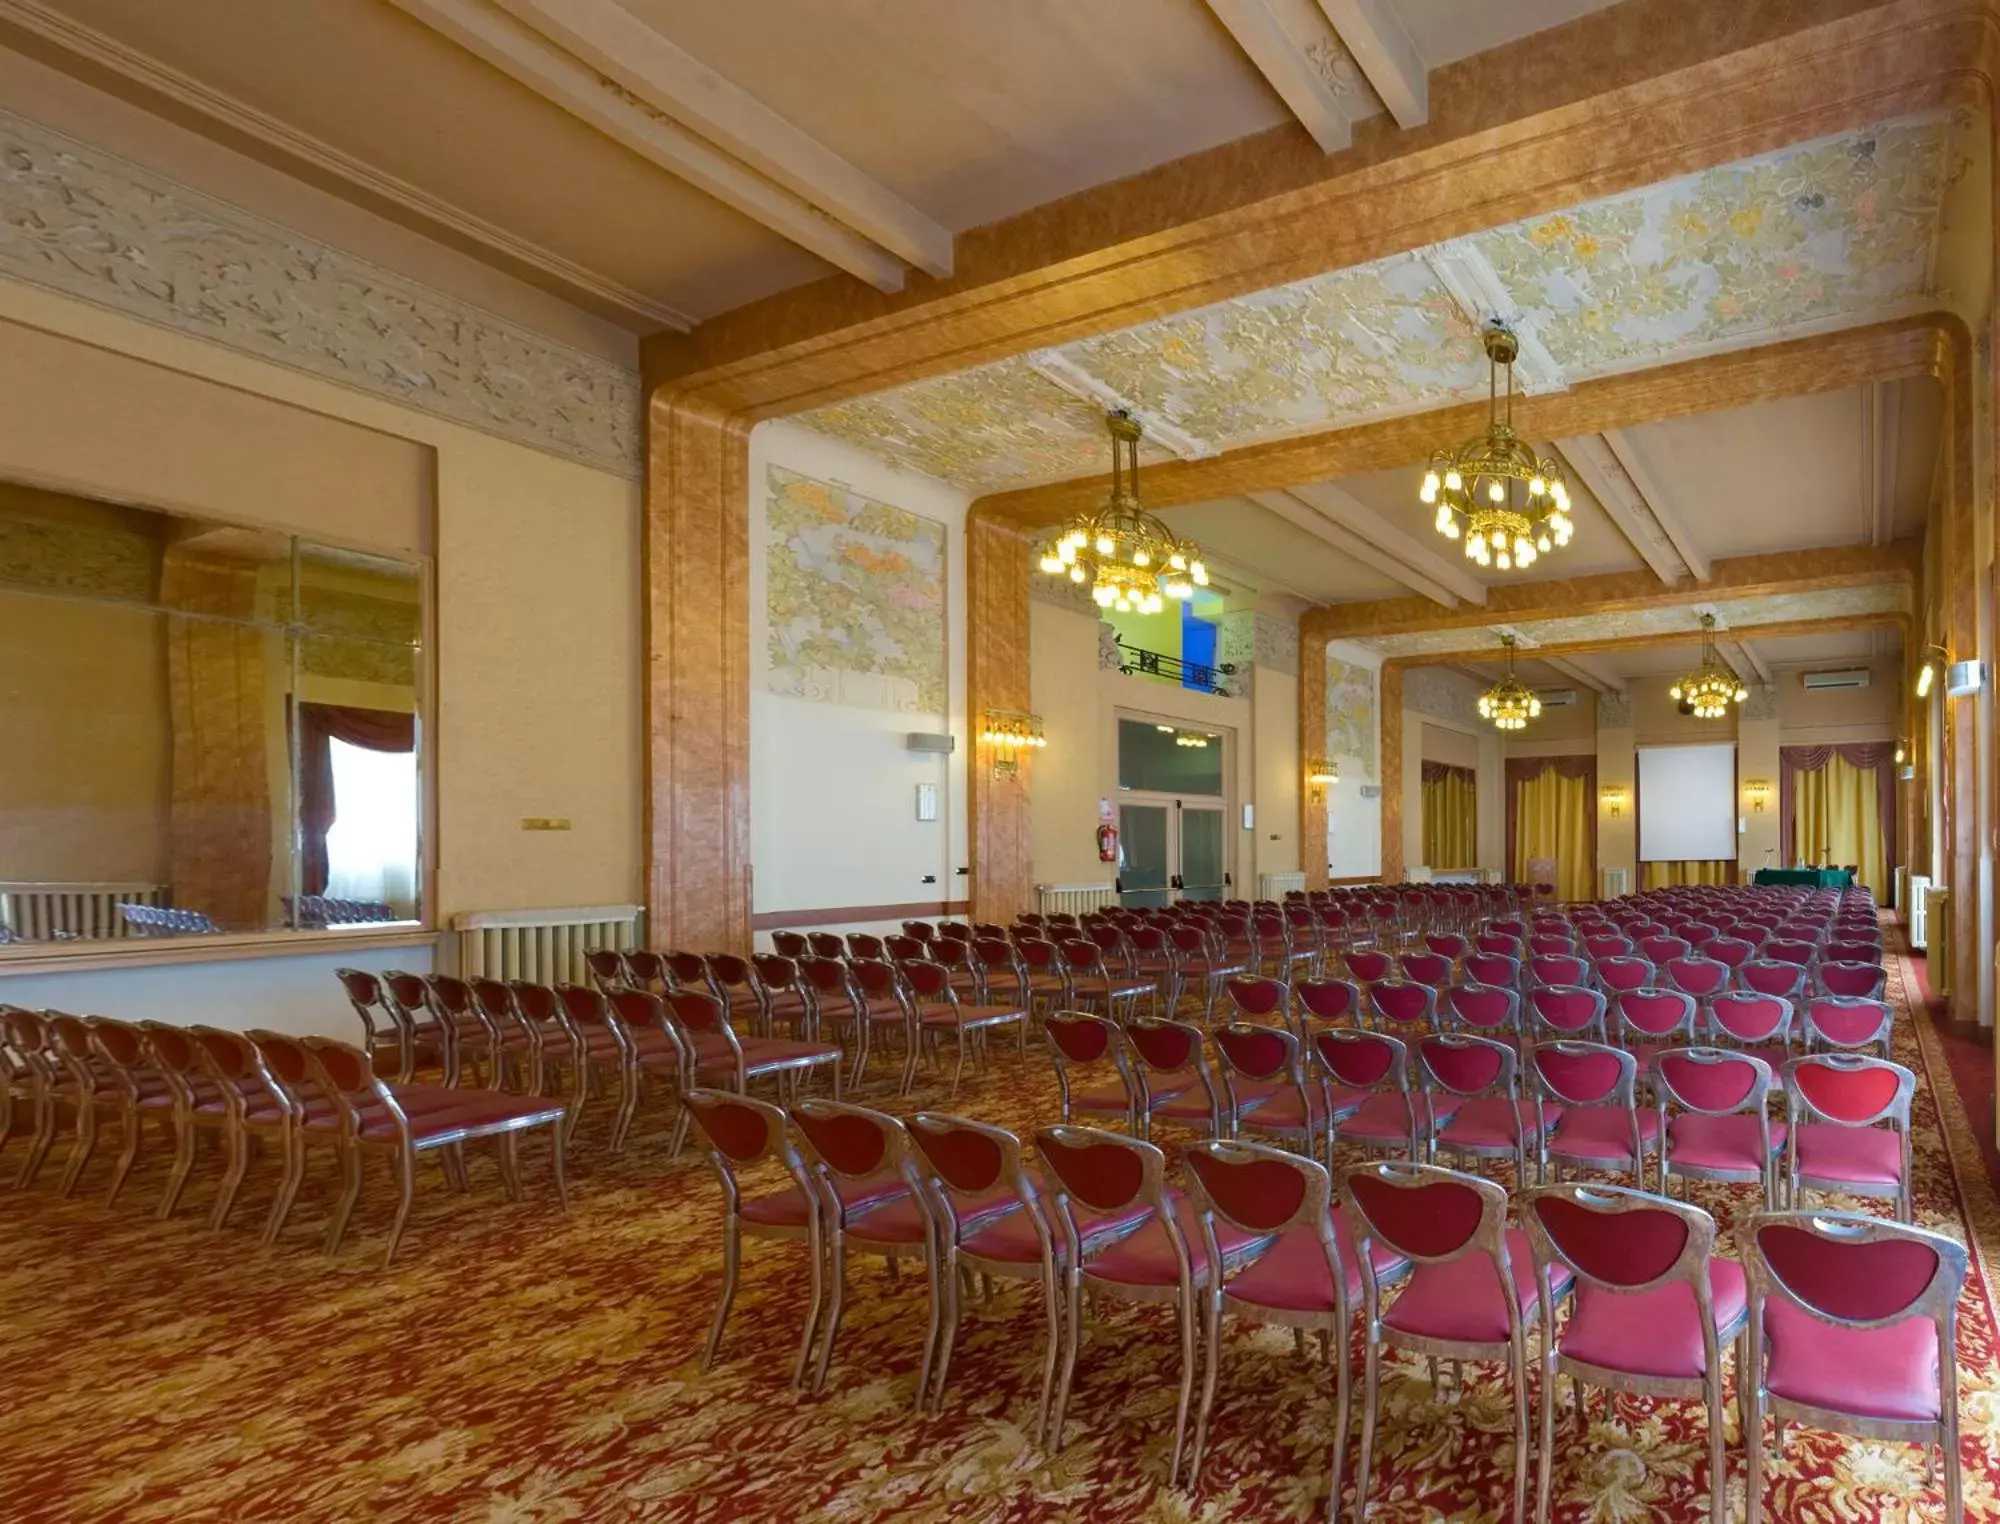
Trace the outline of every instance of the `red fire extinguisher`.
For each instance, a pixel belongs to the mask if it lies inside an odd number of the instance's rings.
[[[1108,823],[1103,823],[1097,829],[1097,839],[1100,863],[1116,863],[1119,859],[1118,831],[1116,827]]]

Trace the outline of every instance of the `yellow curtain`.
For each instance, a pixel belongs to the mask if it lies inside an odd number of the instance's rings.
[[[1648,889],[1684,885],[1714,885],[1734,882],[1735,862],[1730,860],[1686,860],[1667,862],[1649,862],[1643,865],[1643,888]]]
[[[1557,897],[1565,903],[1595,898],[1591,829],[1593,808],[1588,777],[1564,777],[1553,766],[1532,779],[1516,783],[1516,839],[1512,874],[1516,882],[1529,882],[1529,863],[1543,859],[1555,861]]]
[[[1433,869],[1465,869],[1477,866],[1477,798],[1476,775],[1469,769],[1454,767],[1440,769],[1438,777],[1426,777],[1422,784],[1423,862]]]
[[[1856,865],[1858,882],[1870,888],[1879,900],[1886,898],[1887,885],[1881,827],[1878,770],[1856,768],[1835,753],[1821,770],[1796,772],[1793,783],[1795,804],[1793,860],[1801,864],[1819,864],[1823,858],[1834,866]]]

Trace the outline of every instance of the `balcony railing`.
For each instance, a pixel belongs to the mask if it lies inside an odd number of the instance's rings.
[[[1224,697],[1232,696],[1223,680],[1236,672],[1236,665],[1229,663],[1205,664],[1186,661],[1179,657],[1126,645],[1121,638],[1116,641],[1120,658],[1119,671],[1127,675],[1144,675],[1174,682],[1186,687]]]

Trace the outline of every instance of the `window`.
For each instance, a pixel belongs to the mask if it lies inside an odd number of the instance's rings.
[[[1191,725],[1119,718],[1119,785],[1121,789],[1185,795],[1223,795],[1224,737],[1219,731]]]
[[[394,919],[412,919],[416,900],[417,772],[415,751],[379,751],[335,739],[329,745],[335,817],[326,834],[327,875],[325,893],[330,898],[388,906]]]

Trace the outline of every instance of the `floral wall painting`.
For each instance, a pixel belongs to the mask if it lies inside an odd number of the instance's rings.
[[[774,465],[767,468],[764,544],[766,572],[766,687],[776,694],[846,706],[943,716],[947,705],[947,526],[848,489]]]
[[[1326,664],[1326,753],[1333,758],[1354,759],[1361,764],[1364,778],[1374,780],[1376,768],[1376,672],[1372,667],[1351,664],[1329,654]]]

